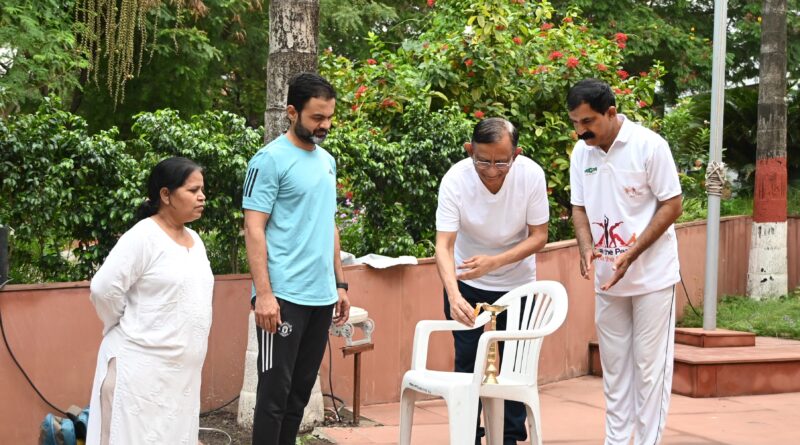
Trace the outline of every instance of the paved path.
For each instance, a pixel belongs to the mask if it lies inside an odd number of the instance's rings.
[[[800,445],[800,393],[770,395],[696,399],[673,394],[662,445]],[[602,394],[602,382],[600,378],[587,376],[542,386],[540,392],[542,407],[544,444],[596,445],[602,443],[604,435],[604,404]],[[399,403],[363,406],[361,415],[376,422],[364,422],[360,428],[320,428],[319,432],[336,444],[351,445],[396,444],[398,439]],[[412,445],[448,445],[447,413],[445,404],[440,400],[418,402],[415,412]]]

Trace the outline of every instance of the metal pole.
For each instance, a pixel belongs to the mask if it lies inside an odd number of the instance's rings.
[[[727,0],[715,0],[713,48],[711,113],[710,141],[709,152],[709,169],[722,161],[722,138],[724,103],[727,6]],[[720,194],[708,193],[708,213],[706,243],[706,249],[703,330],[716,330],[718,261],[719,252]]]

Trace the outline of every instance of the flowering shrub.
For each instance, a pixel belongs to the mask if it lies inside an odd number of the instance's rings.
[[[368,230],[386,235],[372,237],[363,248],[396,254],[409,254],[404,246],[430,246],[434,232],[433,221],[439,180],[453,162],[466,156],[461,146],[477,120],[492,116],[506,117],[518,126],[523,152],[546,169],[551,205],[551,240],[567,238],[572,234],[566,219],[569,213],[568,165],[575,138],[564,101],[569,87],[582,78],[595,77],[607,81],[617,93],[617,108],[633,120],[654,123],[651,106],[657,81],[665,70],[657,63],[645,75],[632,76],[622,69],[624,48],[630,37],[622,32],[601,36],[573,10],[555,12],[548,1],[470,0],[441,0],[430,3],[427,31],[402,43],[399,48],[389,48],[374,35],[370,36],[371,58],[353,62],[326,52],[321,59],[321,70],[339,90],[340,110],[332,137],[338,138],[340,153],[350,150],[349,143],[371,148],[355,154],[341,167],[340,175],[348,177],[355,193],[355,202],[365,207],[369,224],[378,224],[374,211],[390,213],[393,224],[372,226]],[[390,173],[370,173],[393,176],[396,182],[384,184],[392,189],[359,190],[361,180],[373,180],[362,172],[377,159],[385,161],[381,167]],[[444,155],[407,156],[419,150],[420,140],[429,141],[448,131],[447,141],[428,146]],[[414,180],[402,173],[414,169],[420,174]],[[430,127],[430,121],[442,122],[438,127]],[[406,115],[413,108],[414,117],[410,121]],[[386,200],[384,194],[389,192],[395,199]],[[426,127],[432,134],[419,132]],[[419,136],[410,139],[409,131]]]

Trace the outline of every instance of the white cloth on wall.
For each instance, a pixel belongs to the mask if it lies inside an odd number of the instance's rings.
[[[187,248],[175,243],[151,218],[145,218],[123,235],[91,282],[91,299],[104,326],[104,337],[100,347],[91,398],[87,445],[99,445],[101,412],[99,398],[101,384],[105,378],[109,359],[116,358],[116,383],[112,408],[110,444],[196,444],[198,439],[201,373],[206,353],[212,314],[212,299],[214,279],[202,240],[194,231],[188,229],[194,241],[193,247]]]

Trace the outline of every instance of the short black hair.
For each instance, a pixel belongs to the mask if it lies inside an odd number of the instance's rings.
[[[508,120],[501,118],[494,117],[481,120],[474,128],[471,141],[473,145],[476,143],[491,143],[496,142],[502,139],[504,135],[509,134],[512,144],[512,148],[516,148],[518,144],[519,134],[515,126]]]
[[[587,103],[591,109],[599,113],[604,113],[612,106],[616,106],[615,97],[610,87],[607,83],[597,79],[589,78],[580,81],[573,86],[569,91],[567,97],[567,103],[569,111],[572,111],[583,103]]]
[[[180,187],[183,186],[189,176],[196,171],[203,173],[203,168],[196,163],[184,157],[170,157],[159,162],[151,171],[147,185],[147,199],[137,208],[136,217],[137,221],[154,215],[158,212],[161,202],[160,193],[161,189],[165,187],[171,192]]]
[[[333,86],[323,77],[315,73],[307,72],[302,72],[295,75],[290,79],[288,84],[287,105],[292,105],[299,114],[307,102],[312,98],[319,98],[327,100],[336,98],[336,92]]]

